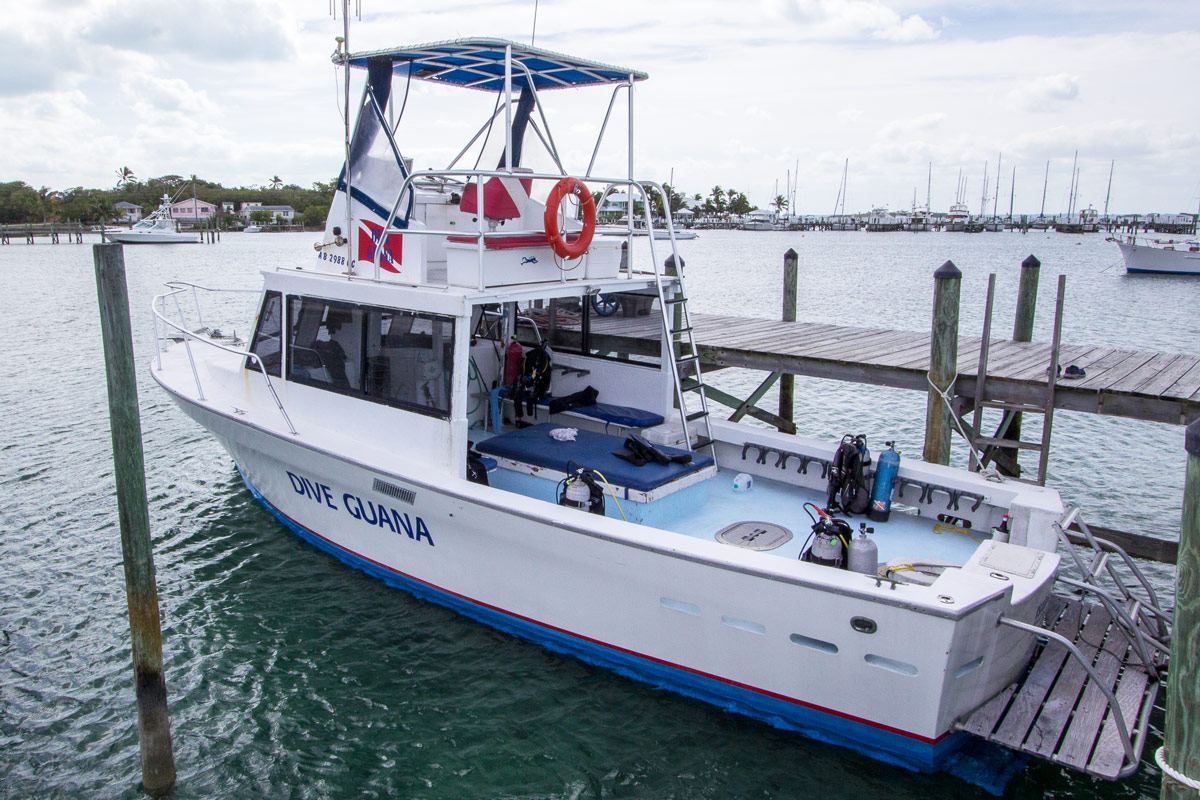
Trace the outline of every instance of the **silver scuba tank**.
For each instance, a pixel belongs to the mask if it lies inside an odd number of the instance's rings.
[[[867,537],[867,533],[873,533],[873,528],[868,528],[864,522],[860,526],[859,535],[848,544],[848,570],[855,572],[871,575],[875,575],[878,569],[878,548],[874,541]]]

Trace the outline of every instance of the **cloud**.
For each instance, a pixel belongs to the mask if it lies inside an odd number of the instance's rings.
[[[63,72],[76,68],[76,61],[70,49],[62,47],[60,43],[48,40],[37,41],[25,37],[18,33],[0,30],[0,52],[4,53],[4,68],[0,70],[0,97],[12,97],[59,88]]]
[[[767,9],[802,26],[805,32],[815,38],[856,39],[871,39],[898,42],[911,42],[931,40],[938,37],[938,31],[920,16],[915,14],[904,17],[879,0],[766,0]]]
[[[163,114],[204,117],[217,113],[217,108],[203,91],[195,91],[185,80],[174,78],[161,78],[147,73],[129,77],[122,82],[122,91],[137,115],[144,118],[152,118]]]
[[[1010,92],[1010,98],[1027,110],[1043,112],[1057,110],[1061,103],[1080,100],[1080,76],[1063,73],[1057,74],[1040,76]]]
[[[185,55],[199,60],[228,61],[282,61],[292,58],[296,49],[282,21],[287,17],[269,4],[251,3],[244,0],[211,0],[202,4],[166,4],[144,0],[134,0],[109,7],[84,28],[81,35],[86,41],[119,49],[161,55]]]

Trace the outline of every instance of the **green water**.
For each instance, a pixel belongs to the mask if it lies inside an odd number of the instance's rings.
[[[311,257],[311,235],[225,237],[221,245],[126,248],[140,380],[151,517],[164,626],[165,665],[181,797],[611,798],[875,797],[931,799],[987,796],[953,777],[917,775],[613,675],[499,633],[389,588],[293,538],[248,496],[227,456],[156,389],[145,367],[153,350],[148,304],[165,279],[178,277],[215,285],[258,286],[257,270]],[[0,290],[8,323],[0,366],[0,691],[0,798],[112,798],[140,796],[134,700],[91,253],[88,246],[0,246]],[[802,296],[812,301],[802,320],[841,308],[850,322],[919,329],[927,325],[930,274],[941,262],[940,246],[978,254],[988,240],[938,234],[886,240],[712,232],[686,245],[695,311],[777,314],[777,261],[788,245],[802,251]],[[1105,518],[1134,515],[1139,498],[1156,498],[1147,517],[1166,536],[1178,534],[1183,429],[1066,415],[1051,467]],[[1094,237],[1082,246],[1046,238],[1035,243],[1073,271],[1085,297],[1110,298],[1100,311],[1076,303],[1071,340],[1103,343],[1108,335],[1145,348],[1195,350],[1198,282],[1130,282],[1106,267],[1115,257]],[[918,439],[924,398],[891,392],[884,403],[857,400],[870,389],[800,381],[801,425],[837,437],[851,426]],[[1157,797],[1159,774],[1150,759],[1136,776],[1112,785],[1037,763],[1011,781],[1006,797]],[[887,311],[864,321],[867,298],[842,301],[849,268],[823,268],[850,246],[876,248],[874,264],[854,249],[845,262],[867,272]],[[1125,319],[1113,288],[1145,297],[1142,317]],[[737,245],[754,248],[762,265],[740,260],[734,274],[720,260]],[[1039,251],[1031,240],[993,239],[1003,266],[1012,259],[1005,249]],[[901,291],[897,270],[909,261],[922,283]],[[964,297],[987,273],[964,261]],[[225,309],[243,327],[249,321],[250,306]],[[964,299],[964,331],[979,318]],[[1158,568],[1155,581],[1169,588],[1172,571]]]

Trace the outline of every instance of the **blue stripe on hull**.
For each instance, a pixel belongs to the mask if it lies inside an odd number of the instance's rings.
[[[846,747],[882,761],[920,772],[946,771],[998,795],[1009,779],[1024,766],[1026,760],[1006,751],[983,743],[963,733],[950,733],[936,740],[883,728],[843,715],[613,646],[527,619],[440,588],[351,552],[292,520],[263,497],[242,473],[243,480],[254,497],[295,535],[349,565],[424,600],[442,605],[491,627],[654,686],[704,701],[722,708],[765,721],[775,727],[799,732],[810,738]]]

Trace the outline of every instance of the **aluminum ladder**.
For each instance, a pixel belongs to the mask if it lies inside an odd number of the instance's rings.
[[[715,460],[715,450],[708,403],[694,331],[690,317],[682,272],[683,261],[679,256],[672,236],[672,254],[663,265],[667,275],[654,263],[654,275],[663,333],[669,346],[672,377],[684,444],[687,450],[694,451],[711,448]],[[686,401],[689,393],[699,399],[699,409],[690,412]]]

